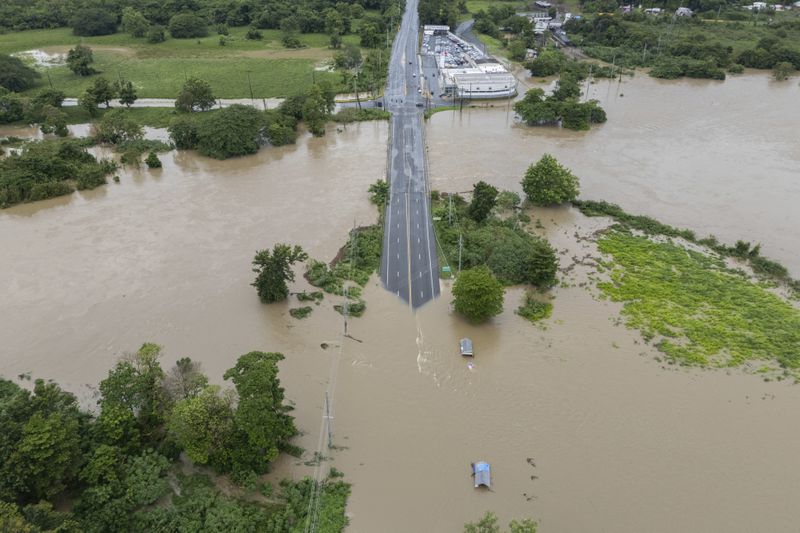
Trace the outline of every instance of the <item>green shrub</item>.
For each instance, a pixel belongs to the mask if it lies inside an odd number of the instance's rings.
[[[305,318],[309,316],[313,310],[310,306],[303,306],[305,307],[293,308],[289,310],[289,314],[294,318],[301,319]]]
[[[170,33],[173,38],[189,38],[206,37],[208,33],[207,21],[201,17],[190,13],[181,13],[172,17],[169,22],[169,29]]]
[[[530,291],[526,291],[520,306],[516,311],[516,313],[532,322],[538,321],[542,319],[550,317],[552,310],[552,304],[548,302],[543,302],[536,299],[534,294]]]
[[[155,152],[151,151],[145,161],[145,162],[149,168],[161,168],[162,164]]]

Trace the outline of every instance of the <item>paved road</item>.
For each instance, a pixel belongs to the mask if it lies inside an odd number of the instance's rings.
[[[422,118],[425,101],[419,91],[418,52],[418,0],[407,0],[401,27],[393,45],[388,84],[385,95],[386,109],[392,113],[388,162],[388,173],[390,184],[390,197],[386,215],[380,276],[386,289],[396,294],[416,309],[440,294],[436,248],[430,211]]]

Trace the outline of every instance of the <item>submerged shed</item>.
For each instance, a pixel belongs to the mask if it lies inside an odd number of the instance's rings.
[[[490,465],[485,462],[481,461],[472,464],[474,480],[474,487],[477,488],[481,486],[491,487]]]
[[[467,338],[460,339],[460,352],[462,356],[473,356],[473,347],[471,339]]]

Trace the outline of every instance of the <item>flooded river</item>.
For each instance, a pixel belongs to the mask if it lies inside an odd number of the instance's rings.
[[[535,517],[544,532],[797,531],[800,429],[792,423],[800,407],[800,388],[744,374],[667,368],[635,333],[614,324],[618,308],[579,287],[580,270],[555,290],[554,313],[541,329],[513,314],[522,291],[509,289],[504,313],[486,326],[471,326],[449,312],[450,286],[444,282],[441,297],[414,314],[373,279],[365,290],[366,315],[349,323],[350,339],[341,337],[342,321],[328,297],[307,320],[293,320],[287,313],[297,302],[263,306],[250,285],[253,252],[277,242],[299,243],[315,258],[332,258],[351,226],[375,220],[364,190],[385,173],[387,124],[361,123],[317,140],[304,135],[296,146],[264,149],[255,156],[223,162],[177,152],[162,155],[163,170],[123,170],[120,183],[69,196],[0,211],[0,277],[3,281],[0,374],[12,378],[24,372],[57,380],[86,399],[119,355],[149,340],[165,346],[164,367],[185,355],[200,361],[215,382],[241,353],[256,349],[285,352],[280,375],[304,435],[298,441],[310,453],[316,448],[326,383],[337,358],[334,410],[332,462],[353,484],[350,532],[453,532],[492,509],[506,522],[513,517]],[[721,84],[661,83],[642,77],[622,85],[625,96],[608,101],[609,123],[587,134],[512,127],[503,110],[436,115],[427,128],[433,188],[465,191],[477,176],[514,189],[525,167],[545,150],[555,154],[583,177],[583,193],[725,238],[745,237],[764,242],[769,253],[795,267],[797,212],[789,207],[797,186],[791,177],[800,156],[789,130],[796,108],[774,112],[770,106],[787,103],[797,85],[774,86],[764,78],[743,77]],[[536,211],[565,265],[592,248],[573,236],[590,234],[602,223],[566,209]],[[468,463],[486,459],[493,467],[493,492],[473,490]],[[709,102],[750,101],[740,120],[728,119]],[[457,339],[471,336],[477,350],[472,369],[457,354]],[[275,475],[310,473],[296,459],[282,458]],[[752,160],[762,149],[772,158],[759,166]]]
[[[672,225],[691,228],[703,236],[713,234],[728,244],[740,239],[762,243],[762,252],[786,265],[795,276],[800,276],[800,210],[794,206],[800,195],[800,88],[796,78],[786,82],[775,82],[765,75],[730,76],[724,83],[697,80],[663,81],[640,74],[621,83],[601,79],[589,88],[589,97],[599,100],[608,115],[608,122],[587,133],[549,128],[527,128],[513,124],[513,112],[473,110],[435,114],[428,124],[431,188],[445,190],[468,190],[477,179],[521,191],[520,180],[527,167],[549,152],[575,172],[581,180],[583,198],[616,202],[629,212],[647,214]],[[534,80],[528,80],[529,85],[547,87]]]

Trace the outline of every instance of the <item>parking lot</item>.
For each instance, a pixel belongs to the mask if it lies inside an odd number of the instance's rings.
[[[475,60],[484,58],[485,56],[481,50],[474,46],[451,35],[423,35],[422,50],[422,55],[432,55],[443,59],[440,63],[443,68],[457,68],[461,67],[472,66]]]

